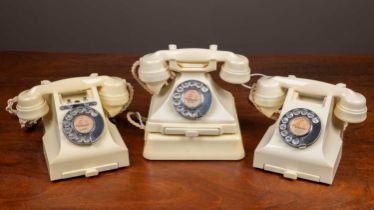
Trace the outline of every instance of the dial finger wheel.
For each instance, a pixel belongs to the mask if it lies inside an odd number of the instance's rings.
[[[201,82],[196,80],[187,80],[178,85],[175,89],[172,96],[173,105],[176,111],[182,116],[188,119],[197,119],[203,117],[208,111],[211,105],[211,92],[208,86]]]
[[[98,141],[101,134],[102,134],[104,126],[104,122],[102,117],[98,111],[88,106],[79,106],[74,108],[73,108],[65,114],[62,124],[63,128],[63,132],[68,140],[75,144],[82,145],[89,145],[94,143]]]
[[[313,144],[317,139],[320,133],[321,129],[321,121],[317,114],[312,111],[308,109],[302,108],[297,108],[289,111],[281,117],[278,128],[281,137],[284,142],[289,145],[296,148],[305,148]]]

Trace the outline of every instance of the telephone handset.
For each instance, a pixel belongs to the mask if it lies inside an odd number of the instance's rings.
[[[263,77],[259,79],[252,89],[249,98],[259,111],[263,113],[268,117],[274,117],[281,107],[280,115],[275,124],[270,127],[255,150],[254,161],[253,163],[254,167],[260,168],[270,171],[281,173],[286,177],[296,179],[297,177],[325,183],[332,184],[333,179],[339,163],[341,155],[342,141],[343,133],[348,123],[359,123],[365,121],[367,114],[366,100],[363,95],[346,88],[344,84],[339,84],[335,85],[313,80],[298,78],[293,76],[285,77],[276,76],[272,77]]]
[[[226,51],[218,51],[216,45],[211,45],[209,49],[188,48],[184,49],[177,49],[175,45],[170,45],[168,50],[161,50],[144,56],[133,65],[132,72],[135,79],[149,92],[153,95],[145,128],[145,144],[143,156],[149,159],[188,159],[192,160],[207,159],[240,159],[244,157],[244,151],[233,96],[227,91],[218,86],[213,80],[209,73],[218,69],[217,62],[223,62],[220,72],[220,78],[229,83],[238,84],[246,83],[250,78],[249,62],[246,57]]]
[[[148,54],[142,57],[137,64],[139,67],[139,74],[135,73],[135,78],[139,77],[141,83],[145,83],[145,88],[153,94],[158,94],[163,86],[166,84],[168,79],[173,78],[175,72],[183,73],[184,72],[209,72],[217,69],[217,62],[224,62],[224,63],[221,69],[220,76],[224,81],[235,84],[240,84],[248,82],[250,78],[250,72],[248,59],[242,55],[238,55],[228,51],[217,51],[217,45],[211,45],[209,49],[190,48],[184,49],[177,49],[175,45],[169,45],[169,50],[161,50],[154,53]]]
[[[364,96],[347,88],[342,84],[335,85],[313,80],[289,77],[282,77],[276,76],[274,77],[264,77],[258,80],[255,90],[253,90],[253,102],[261,109],[263,109],[264,114],[268,116],[281,107],[285,99],[286,90],[291,88],[298,92],[305,94],[319,96],[330,96],[335,97],[338,101],[334,110],[335,115],[341,120],[350,123],[358,123],[364,121],[367,115],[366,100]]]
[[[36,123],[41,117],[45,128],[45,133],[43,137],[43,148],[49,171],[51,180],[55,180],[73,177],[82,175],[89,176],[97,175],[99,172],[109,170],[129,165],[128,152],[127,148],[114,124],[109,121],[108,117],[113,117],[124,111],[131,102],[133,95],[133,89],[131,85],[121,78],[92,74],[88,77],[80,77],[60,80],[54,82],[42,81],[42,84],[22,92],[16,97],[8,101],[7,111],[18,116],[21,126],[31,126]],[[17,103],[16,109],[11,108],[16,101]]]
[[[104,109],[107,113],[109,117],[113,117],[123,111],[127,107],[129,98],[128,87],[132,92],[132,87],[121,79],[107,76],[97,76],[93,74],[89,77],[82,77],[66,79],[54,82],[42,81],[42,84],[20,93],[17,97],[17,108],[16,106],[15,114],[19,117],[21,126],[23,127],[27,124],[35,124],[37,120],[41,118],[48,113],[49,109],[47,102],[43,96],[55,93],[66,93],[84,91],[93,87],[99,87],[100,89],[98,93]],[[79,104],[88,100],[85,95],[78,103]],[[78,101],[72,101],[68,99],[62,102],[69,104]]]

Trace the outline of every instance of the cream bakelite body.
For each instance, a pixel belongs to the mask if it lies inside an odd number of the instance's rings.
[[[42,118],[45,130],[45,133],[43,137],[43,147],[51,181],[55,180],[69,178],[79,176],[84,176],[88,177],[97,175],[101,172],[129,166],[129,161],[128,150],[118,130],[114,124],[110,122],[103,109],[98,92],[96,87],[92,87],[89,91],[91,92],[93,101],[98,104],[92,107],[99,112],[104,119],[104,129],[97,142],[90,145],[77,145],[68,140],[63,133],[61,129],[63,127],[62,120],[68,110],[62,111],[58,108],[63,105],[60,99],[61,97],[59,93],[55,93],[51,95],[49,100],[51,105],[49,113]]]
[[[144,157],[148,159],[157,160],[236,160],[244,158],[244,151],[241,134],[234,101],[232,94],[216,85],[208,73],[185,73],[177,75],[172,84],[162,90],[158,96],[153,94],[145,130],[145,136]],[[200,81],[207,85],[212,93],[212,104],[207,114],[203,118],[192,120],[186,119],[180,115],[175,111],[172,103],[171,94],[176,86],[187,79],[191,79]]]
[[[128,150],[124,142],[115,125],[109,121],[108,117],[112,117],[122,112],[129,101],[129,96],[128,87],[126,81],[117,77],[99,76],[95,73],[88,77],[81,77],[61,80],[55,82],[43,81],[42,85],[36,86],[30,90],[24,91],[18,96],[18,101],[16,115],[23,121],[35,121],[42,118],[45,130],[43,138],[43,146],[45,157],[49,172],[51,181],[79,176],[84,176],[88,177],[97,175],[101,172],[127,166],[129,165]],[[94,110],[102,117],[102,125],[86,124],[81,124],[84,133],[86,131],[84,126],[91,126],[94,130],[96,125],[102,127],[102,131],[98,137],[98,140],[91,144],[80,145],[67,138],[63,130],[65,128],[63,122],[67,113],[75,107],[84,107],[84,105]],[[89,118],[83,116],[83,122]]]
[[[217,70],[217,62],[223,62],[220,73],[220,78],[229,83],[238,84],[248,82],[250,75],[249,63],[246,57],[226,51],[217,51],[217,46],[213,45],[208,49],[189,48],[185,49],[176,49],[176,45],[170,45],[168,50],[163,50],[143,56],[139,61],[139,80],[147,90],[153,94],[145,128],[145,144],[143,154],[145,158],[153,160],[236,160],[244,158],[244,151],[234,99],[232,94],[218,86],[212,79],[209,72]],[[209,89],[211,96],[211,104],[204,116],[193,119],[189,119],[177,112],[173,104],[173,92],[182,84],[189,81],[194,81]],[[191,95],[197,92],[190,91]],[[194,101],[189,105],[195,105]],[[196,97],[200,99],[205,97]]]
[[[348,123],[357,123],[365,120],[367,111],[365,98],[361,94],[353,92],[342,85],[334,85],[311,80],[302,79],[291,77],[272,77],[260,79],[251,93],[251,100],[261,112],[270,117],[274,113],[283,105],[279,119],[271,126],[268,129],[255,150],[253,164],[254,167],[269,171],[283,174],[285,178],[295,179],[300,178],[323,183],[332,184],[338,167],[342,152],[342,139],[344,131]],[[278,128],[282,117],[288,112],[297,108],[304,108],[312,111],[319,116],[321,123],[321,130],[318,137],[313,144],[304,148],[297,148],[290,146],[283,141]]]

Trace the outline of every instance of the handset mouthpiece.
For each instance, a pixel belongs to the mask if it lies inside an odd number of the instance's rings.
[[[113,117],[125,110],[124,109],[124,107],[128,105],[130,103],[129,98],[130,98],[129,91],[133,91],[132,89],[130,90],[128,89],[132,88],[125,80],[117,77],[107,77],[109,78],[105,78],[99,90],[99,93],[100,97],[103,107],[107,112],[109,116],[109,117]]]
[[[250,79],[250,70],[249,63],[248,59],[244,56],[240,55],[236,55],[231,59],[227,59],[225,63],[223,65],[220,72],[220,78],[225,81],[229,83],[238,84],[242,84],[247,83]]]
[[[343,121],[350,123],[359,123],[364,121],[367,117],[367,112],[366,99],[362,94],[355,92],[351,91],[343,93],[338,101],[334,110],[334,114],[340,119]]]
[[[280,108],[282,105],[285,99],[285,91],[282,87],[280,83],[276,82],[273,78],[275,77],[261,77],[257,82],[257,83],[252,91],[253,91],[253,96],[254,102],[258,105],[262,107],[271,108]]]
[[[45,100],[40,93],[36,92],[32,92],[31,90],[27,90],[20,93],[17,98],[17,107],[16,105],[17,112],[16,112],[19,119],[30,121],[34,121],[39,119],[49,112],[49,108]]]

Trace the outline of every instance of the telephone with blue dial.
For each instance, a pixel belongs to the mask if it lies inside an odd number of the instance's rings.
[[[113,117],[124,111],[131,102],[133,94],[132,86],[123,79],[117,77],[103,76],[99,76],[96,74],[92,74],[88,77],[80,77],[61,80],[53,82],[47,81],[41,81],[42,84],[22,92],[16,97],[8,101],[7,111],[18,116],[20,122],[22,127],[29,127],[37,123],[41,117],[46,131],[43,137],[43,147],[51,181],[55,180],[62,179],[84,175],[87,177],[98,175],[99,172],[115,169],[129,165],[128,151],[119,132],[114,124],[110,122],[109,117]],[[13,104],[17,102],[16,109],[13,109]]]
[[[363,95],[345,87],[345,84],[339,84],[335,85],[313,80],[298,78],[292,76],[286,77],[276,76],[272,77],[264,76],[258,80],[252,89],[249,98],[253,103],[257,109],[268,117],[276,119],[275,123],[269,127],[254,152],[253,166],[262,169],[269,171],[283,174],[285,178],[295,179],[300,178],[323,183],[332,184],[336,172],[338,167],[342,152],[342,142],[344,130],[349,123],[358,123],[363,122],[366,118],[367,113],[366,100]]]
[[[153,160],[235,160],[244,158],[244,152],[241,134],[233,95],[213,82],[210,72],[217,70],[219,61],[223,63],[220,72],[220,78],[228,83],[239,84],[246,83],[250,78],[250,71],[248,59],[244,56],[225,51],[218,51],[216,45],[211,45],[209,49],[190,48],[184,49],[177,49],[175,45],[170,45],[168,50],[162,50],[143,56],[133,67],[133,75],[138,81],[152,96],[148,117],[145,127],[145,142],[143,154],[145,158]]]

